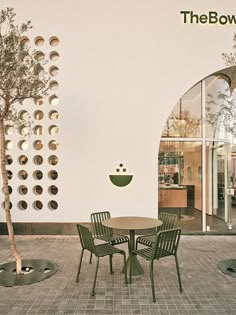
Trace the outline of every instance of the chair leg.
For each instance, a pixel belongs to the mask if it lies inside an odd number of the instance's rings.
[[[181,280],[179,266],[178,262],[177,255],[175,255],[175,259],[177,272],[179,285],[180,292],[184,292],[183,291]]]
[[[82,250],[79,263],[77,275],[76,280],[77,283],[79,280],[80,271],[83,257],[84,251],[84,249],[82,249]]]
[[[89,264],[93,263],[92,262],[92,255],[93,255],[91,251],[90,256]]]
[[[99,257],[97,257],[97,260],[95,272],[93,283],[92,292],[91,291],[91,296],[94,296],[95,292],[95,287],[96,283],[97,275],[99,264]]]
[[[113,255],[111,255],[113,254],[109,255],[109,259],[110,269],[110,273],[113,274],[112,261]]]
[[[125,283],[128,284],[127,273],[127,269],[126,258],[126,254],[124,251],[122,254],[124,258],[124,264],[125,278]]]
[[[131,285],[132,279],[132,256],[133,254],[131,250],[130,255],[130,263],[131,261],[129,268],[129,279],[130,277],[129,282]]]
[[[156,302],[155,293],[154,283],[153,268],[153,260],[149,262],[150,268],[150,277],[151,281],[152,289],[153,302]]]

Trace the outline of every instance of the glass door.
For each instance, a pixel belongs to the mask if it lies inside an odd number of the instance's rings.
[[[231,225],[231,215],[232,199],[231,192],[232,194],[231,185],[232,185],[231,180],[231,154],[230,145],[226,143],[218,142],[213,142],[212,147],[212,182],[212,214],[217,218],[224,221],[228,225],[229,229]]]

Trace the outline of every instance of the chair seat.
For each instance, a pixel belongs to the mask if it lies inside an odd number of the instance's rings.
[[[98,237],[97,235],[96,239],[97,238],[110,243],[112,245],[116,245],[121,244],[127,242],[129,242],[129,238],[125,235],[113,233],[110,235],[103,235]]]
[[[145,245],[151,247],[154,242],[155,244],[156,239],[156,235],[158,234],[152,234],[144,236],[139,236],[136,241],[137,243]]]
[[[123,253],[124,251],[115,247],[114,247],[111,245],[107,243],[102,244],[96,245],[96,253],[98,257],[103,257],[105,256],[114,254],[119,253]]]
[[[133,251],[134,254],[137,254],[149,261],[153,260],[154,250],[154,248],[150,247],[146,248],[145,248],[138,250]],[[159,248],[161,249],[157,249],[157,253],[156,254],[159,258],[168,256],[173,255],[172,253],[166,250]]]

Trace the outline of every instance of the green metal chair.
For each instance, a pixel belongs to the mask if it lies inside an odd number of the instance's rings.
[[[93,232],[93,236],[98,239],[103,240],[110,243],[112,245],[118,245],[124,243],[128,243],[128,247],[129,245],[129,237],[125,235],[121,234],[114,233],[112,228],[109,228],[102,225],[102,222],[106,220],[111,218],[110,212],[108,211],[103,211],[105,212],[100,212],[92,213],[90,216]]]
[[[95,272],[92,289],[91,296],[94,296],[95,292],[95,288],[99,263],[99,259],[102,257],[109,256],[110,266],[110,271],[111,275],[113,273],[112,264],[112,255],[115,254],[122,254],[124,258],[125,283],[127,284],[128,283],[127,278],[126,257],[125,251],[122,250],[115,247],[108,243],[105,243],[97,245],[94,244],[94,240],[93,236],[91,232],[88,228],[80,224],[77,224],[77,227],[79,235],[82,248],[81,256],[80,257],[76,282],[78,282],[81,268],[84,251],[87,250],[93,254],[97,257],[97,261],[96,265]]]
[[[178,262],[177,256],[177,252],[180,238],[181,234],[181,229],[176,229],[164,230],[157,233],[156,239],[152,247],[145,247],[141,249],[132,251],[130,255],[139,255],[145,259],[149,261],[150,272],[150,276],[152,288],[152,292],[153,302],[156,302],[155,291],[154,287],[153,264],[155,260],[158,260],[164,257],[170,256],[174,256],[175,258],[177,272],[180,292],[183,292]],[[130,284],[132,280],[132,273],[132,265],[131,263],[130,274]]]
[[[143,235],[136,238],[136,249],[138,248],[138,244],[140,244],[151,247],[156,240],[156,236],[159,231],[161,231],[176,228],[177,226],[177,216],[178,215],[169,213],[161,212],[159,216],[159,219],[164,223],[156,229],[156,233],[154,234]]]

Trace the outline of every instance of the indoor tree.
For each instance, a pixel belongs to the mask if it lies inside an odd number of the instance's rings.
[[[5,213],[10,245],[12,253],[16,261],[16,273],[21,274],[21,257],[16,246],[14,233],[11,216],[10,203],[10,198],[8,186],[8,176],[6,168],[6,163],[5,130],[7,126],[11,126],[17,128],[21,125],[30,125],[29,118],[25,120],[19,117],[15,104],[22,104],[27,99],[36,99],[46,94],[47,90],[48,77],[44,69],[44,62],[36,60],[35,53],[25,41],[25,34],[32,28],[30,20],[17,26],[15,22],[15,13],[13,8],[7,8],[0,11],[0,143],[1,171],[4,197]]]

